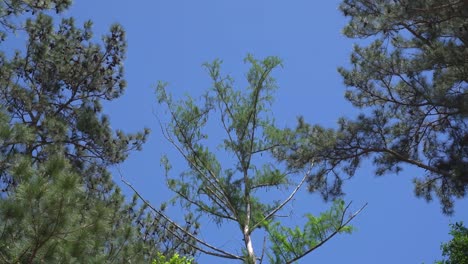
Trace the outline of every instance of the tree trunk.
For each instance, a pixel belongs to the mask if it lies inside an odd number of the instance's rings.
[[[247,224],[244,228],[243,233],[244,231],[244,238],[245,244],[247,251],[248,255],[246,261],[246,263],[250,264],[254,264],[256,263],[256,259],[254,251],[250,234],[249,226]]]

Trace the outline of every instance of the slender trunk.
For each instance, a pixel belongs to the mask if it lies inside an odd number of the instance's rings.
[[[256,258],[250,234],[249,226],[247,224],[244,228],[243,233],[244,231],[244,237],[245,245],[247,250],[248,256],[246,263],[253,264],[257,263],[256,262]]]
[[[248,254],[246,263],[250,264],[254,264],[256,263],[256,259],[252,243],[250,225],[252,210],[251,206],[250,191],[250,185],[248,176],[247,171],[247,169],[245,169],[244,174],[244,185],[245,183],[244,197],[246,204],[245,203],[246,209],[246,216],[244,224],[243,231],[244,238],[246,249]]]

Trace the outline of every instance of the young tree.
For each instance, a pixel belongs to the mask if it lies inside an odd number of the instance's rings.
[[[351,19],[343,32],[347,37],[368,39],[372,42],[364,47],[356,45],[351,55],[351,69],[339,68],[347,88],[346,99],[363,112],[355,119],[340,119],[338,130],[328,130],[318,126],[307,125],[301,120],[297,132],[306,140],[292,152],[279,159],[287,159],[292,166],[301,167],[312,159],[321,164],[310,182],[312,189],[320,189],[324,195],[336,196],[341,194],[341,179],[339,169],[352,176],[362,159],[372,157],[377,169],[376,174],[398,173],[404,164],[415,165],[426,173],[414,179],[416,196],[431,200],[434,194],[440,199],[444,213],[449,214],[453,212],[453,199],[466,197],[468,182],[468,63],[467,59],[468,27],[468,2],[460,0],[437,1],[433,0],[380,0],[376,1],[362,0],[344,0],[340,6],[341,11]]]
[[[69,259],[90,256],[90,246],[98,259],[111,263],[130,261],[151,261],[159,251],[168,257],[180,250],[191,256],[194,251],[165,230],[169,223],[154,216],[143,207],[138,206],[136,198],[132,203],[125,203],[124,197],[112,179],[107,166],[121,163],[132,149],[140,149],[149,131],[130,134],[112,130],[107,117],[102,114],[101,101],[115,99],[122,95],[126,85],[123,75],[123,62],[126,47],[125,32],[119,25],[112,26],[109,34],[103,38],[103,46],[92,42],[91,22],[86,22],[83,28],[76,27],[72,18],[63,20],[55,26],[51,17],[41,12],[52,8],[59,12],[68,6],[70,1],[1,1],[0,6],[1,22],[4,27],[4,37],[10,29],[21,30],[28,37],[25,48],[10,56],[0,51],[0,108],[4,135],[0,135],[0,223],[0,233],[3,242],[12,242],[10,249],[2,252],[3,262],[36,262],[58,257],[65,262]],[[16,16],[21,17],[26,12],[32,12],[24,25],[16,24]],[[78,234],[83,234],[83,247],[70,246]],[[56,243],[61,239],[70,243]],[[48,173],[51,166],[53,173]],[[193,225],[186,225],[189,230]]]
[[[243,254],[229,252],[205,242],[194,234],[187,234],[197,242],[193,246],[204,253],[224,258],[241,260],[245,263],[261,263],[266,252],[272,263],[293,263],[320,246],[337,233],[350,233],[352,229],[348,224],[360,211],[346,217],[348,208],[342,201],[336,201],[330,210],[317,217],[310,215],[304,228],[290,228],[281,224],[278,217],[282,210],[293,198],[309,175],[309,169],[303,170],[292,169],[268,160],[269,153],[279,151],[278,146],[288,147],[295,136],[275,128],[273,120],[269,117],[268,112],[276,85],[270,73],[281,64],[278,58],[271,56],[259,62],[249,55],[245,60],[252,66],[247,74],[248,87],[244,91],[233,89],[232,77],[220,75],[220,60],[205,65],[213,81],[213,87],[205,93],[200,103],[189,97],[181,101],[173,101],[171,95],[166,92],[166,84],[160,83],[157,88],[158,103],[166,105],[170,119],[167,126],[162,126],[165,137],[178,151],[187,163],[188,169],[178,177],[170,177],[171,166],[168,157],[161,158],[165,169],[169,188],[175,192],[180,202],[190,210],[207,216],[220,225],[230,221],[238,226],[243,238],[243,246],[240,250]],[[224,135],[217,147],[224,152],[211,151],[215,142],[208,140],[211,126],[208,119],[219,114],[219,119],[215,122]],[[265,194],[269,191],[273,192],[278,189],[290,190],[291,194],[280,201],[269,201]],[[264,245],[261,251],[255,248],[253,233],[262,231],[269,239],[268,246]],[[221,155],[233,158],[233,162],[229,163],[220,158]]]

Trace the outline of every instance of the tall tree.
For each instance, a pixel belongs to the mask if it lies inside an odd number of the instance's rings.
[[[52,18],[40,13],[35,20],[29,19],[25,26],[28,37],[25,54],[17,51],[11,60],[2,55],[0,62],[1,80],[0,100],[9,113],[13,122],[20,122],[28,127],[34,136],[30,141],[15,145],[4,145],[3,148],[10,149],[14,152],[20,152],[32,157],[33,161],[44,161],[57,145],[66,146],[65,155],[80,172],[89,177],[88,182],[90,189],[94,189],[92,175],[108,165],[120,163],[125,159],[129,150],[140,148],[149,130],[131,136],[118,130],[115,136],[107,117],[102,115],[101,100],[111,100],[121,96],[126,85],[123,75],[122,62],[124,58],[126,44],[123,29],[117,25],[113,26],[109,35],[104,38],[104,49],[90,41],[92,36],[91,22],[86,22],[83,29],[76,28],[72,19],[64,19],[57,30],[54,30]]]
[[[340,119],[338,130],[330,130],[317,126],[311,126],[300,120],[298,130],[305,139],[295,150],[279,159],[289,159],[291,166],[300,167],[312,159],[320,163],[320,168],[309,182],[312,189],[320,189],[325,197],[341,195],[342,179],[340,169],[352,177],[363,158],[372,158],[377,169],[375,174],[398,173],[406,163],[421,168],[425,173],[414,179],[416,196],[431,200],[434,194],[440,199],[444,213],[452,214],[454,198],[466,197],[468,182],[468,50],[468,2],[463,0],[437,1],[433,0],[344,0],[339,8],[350,20],[343,32],[349,38],[369,39],[370,43],[365,46],[356,45],[351,55],[351,69],[339,68],[347,88],[346,99],[362,112],[356,119]]]
[[[76,256],[87,257],[92,251],[100,263],[104,258],[107,263],[149,260],[159,252],[169,256],[180,250],[193,255],[193,250],[166,231],[170,223],[154,216],[143,207],[139,206],[136,199],[131,203],[126,203],[122,194],[112,179],[107,166],[122,163],[130,151],[141,147],[150,131],[146,130],[135,134],[128,134],[111,129],[107,116],[102,114],[101,101],[115,99],[122,95],[126,85],[123,75],[123,63],[126,47],[125,32],[119,24],[112,26],[109,34],[103,38],[103,46],[92,42],[91,22],[86,22],[82,29],[76,26],[72,18],[64,19],[55,27],[51,17],[41,12],[52,8],[59,12],[69,6],[69,1],[2,1],[0,5],[1,22],[4,26],[4,37],[10,29],[21,30],[28,36],[25,48],[9,56],[0,51],[0,107],[4,134],[0,135],[0,155],[0,216],[2,241],[11,243],[10,249],[2,252],[2,257],[10,262],[23,262],[34,263],[44,260],[55,262],[82,261]],[[35,12],[23,25],[13,23],[25,12]],[[78,234],[84,243],[79,248],[76,244]]]
[[[336,234],[351,232],[351,227],[347,225],[358,213],[347,216],[348,207],[341,201],[336,201],[330,210],[317,217],[310,215],[304,228],[290,228],[280,223],[278,216],[295,195],[309,175],[308,170],[290,169],[286,166],[268,160],[269,153],[275,152],[279,145],[288,146],[294,139],[293,135],[275,128],[273,120],[268,116],[268,111],[276,85],[270,73],[281,64],[278,58],[271,56],[259,62],[249,55],[245,60],[252,66],[246,75],[248,85],[244,92],[233,87],[232,77],[220,75],[220,60],[205,65],[213,81],[213,87],[205,93],[199,103],[190,97],[180,101],[174,101],[171,95],[167,93],[165,84],[158,85],[157,92],[159,103],[167,106],[167,112],[170,119],[166,126],[162,125],[164,134],[187,163],[188,167],[179,177],[170,177],[171,167],[168,157],[162,159],[168,179],[168,187],[177,194],[178,199],[189,210],[207,216],[220,225],[230,222],[238,227],[244,244],[238,251],[244,254],[233,253],[212,245],[201,239],[195,234],[187,234],[197,243],[192,245],[204,253],[228,259],[237,259],[247,263],[263,262],[265,252],[272,263],[293,263],[320,246]],[[290,190],[291,194],[280,201],[270,201],[266,192],[274,192],[278,189]],[[259,243],[253,243],[253,233],[263,231],[269,242],[260,250],[255,250]],[[216,126],[224,135],[219,141],[218,149],[223,151],[213,151],[217,140],[208,140]],[[208,120],[216,114],[220,117],[212,125]],[[220,157],[231,157],[234,162],[228,162]]]

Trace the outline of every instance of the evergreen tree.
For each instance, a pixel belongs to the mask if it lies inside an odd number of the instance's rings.
[[[327,197],[334,197],[341,194],[342,179],[340,169],[352,177],[363,158],[372,158],[377,168],[376,174],[398,173],[404,164],[415,165],[426,173],[414,179],[416,196],[431,200],[434,194],[440,199],[445,214],[453,213],[453,199],[466,197],[468,182],[468,59],[468,2],[460,0],[438,1],[433,0],[344,0],[339,8],[350,20],[343,32],[347,37],[368,39],[371,43],[364,46],[356,45],[351,55],[351,69],[339,68],[347,88],[346,99],[363,112],[355,119],[341,119],[337,131],[309,125],[301,119],[297,130],[304,140],[294,150],[277,158],[289,160],[289,164],[294,167],[301,167],[312,159],[320,163],[320,167],[309,181],[311,189],[318,189]]]
[[[158,85],[157,92],[159,103],[167,105],[167,113],[170,117],[167,126],[163,126],[164,133],[169,142],[176,148],[187,163],[188,167],[179,177],[170,177],[171,167],[168,157],[161,158],[166,171],[169,188],[175,192],[179,201],[190,211],[207,216],[219,225],[229,222],[239,227],[239,231],[243,238],[242,247],[237,251],[243,254],[229,252],[204,241],[195,234],[185,233],[197,243],[192,245],[204,253],[223,258],[240,260],[246,263],[261,263],[266,253],[272,263],[293,263],[319,247],[337,233],[349,233],[352,229],[347,225],[357,214],[347,216],[348,207],[341,201],[336,201],[330,210],[317,217],[307,214],[308,220],[304,228],[291,228],[281,224],[279,215],[287,204],[291,202],[294,196],[309,175],[307,170],[290,169],[283,165],[268,161],[269,153],[277,151],[278,146],[288,147],[295,139],[293,134],[283,132],[275,127],[273,121],[268,115],[268,111],[276,85],[270,73],[281,64],[277,57],[269,57],[261,61],[255,60],[251,55],[245,59],[252,66],[247,74],[248,87],[243,91],[234,89],[232,77],[220,75],[220,61],[205,65],[213,81],[213,87],[204,94],[200,103],[190,97],[180,101],[174,101],[163,83]],[[219,139],[218,152],[212,150],[217,139],[208,141],[208,125],[212,134],[214,132],[208,120],[214,116],[219,116],[215,123],[225,136]],[[278,189],[290,190],[292,192],[282,200],[270,201],[265,197],[266,192],[274,192]],[[253,233],[262,231],[269,241],[261,250],[255,250],[256,244],[253,240]],[[220,156],[232,157],[232,163],[222,160]]]
[[[145,219],[148,215],[143,207],[136,211],[136,200],[129,204],[124,203],[124,198],[117,187],[107,200],[98,199],[91,195],[84,188],[82,179],[75,171],[60,151],[43,162],[32,162],[31,157],[23,154],[11,154],[1,156],[0,163],[9,162],[7,173],[16,184],[0,202],[0,257],[1,263],[122,263],[136,262],[140,263],[149,262],[159,251],[171,256],[175,249],[168,244],[175,239],[164,234],[164,226],[154,224],[157,233],[141,235],[139,227],[132,224],[136,221],[141,225],[149,220],[153,223],[155,219]],[[18,123],[11,127],[3,112],[0,119],[0,143],[5,144],[16,142],[31,136],[26,126]]]
[[[7,36],[9,30],[23,30],[28,37],[24,50],[15,52],[11,57],[0,51],[0,108],[2,115],[0,142],[0,210],[1,258],[7,263],[38,263],[42,261],[49,263],[89,262],[102,263],[149,262],[159,254],[170,256],[179,251],[191,256],[194,250],[167,231],[170,224],[146,211],[147,205],[139,206],[136,199],[127,204],[108,170],[108,166],[121,163],[132,149],[140,149],[149,131],[130,134],[112,130],[107,117],[102,114],[101,100],[112,100],[122,95],[126,85],[123,75],[123,61],[126,47],[125,32],[119,25],[112,26],[109,34],[103,38],[103,46],[92,42],[91,22],[86,22],[83,28],[76,27],[72,18],[64,19],[55,27],[51,17],[41,12],[51,9],[60,12],[69,5],[71,1],[3,1],[0,5],[1,22],[4,27],[3,36]],[[24,25],[14,23],[25,14],[30,15]],[[194,225],[187,225],[186,229],[192,229]]]
[[[86,22],[83,29],[76,28],[72,19],[64,19],[55,32],[52,18],[40,13],[35,20],[29,18],[25,27],[28,38],[25,55],[18,51],[10,60],[4,56],[0,57],[1,81],[0,100],[12,118],[12,122],[20,122],[27,126],[33,136],[29,141],[20,144],[4,145],[3,147],[32,157],[32,161],[45,161],[51,153],[56,153],[55,146],[64,146],[65,155],[76,169],[85,176],[90,190],[96,189],[104,177],[92,178],[97,173],[102,174],[106,166],[122,162],[130,150],[140,148],[146,137],[148,130],[131,136],[118,130],[115,136],[110,127],[108,118],[102,114],[101,100],[112,100],[122,95],[126,84],[123,75],[122,62],[124,58],[126,44],[123,29],[117,25],[112,26],[110,34],[104,38],[104,48],[91,42],[91,22]],[[108,188],[101,186],[104,194]]]

